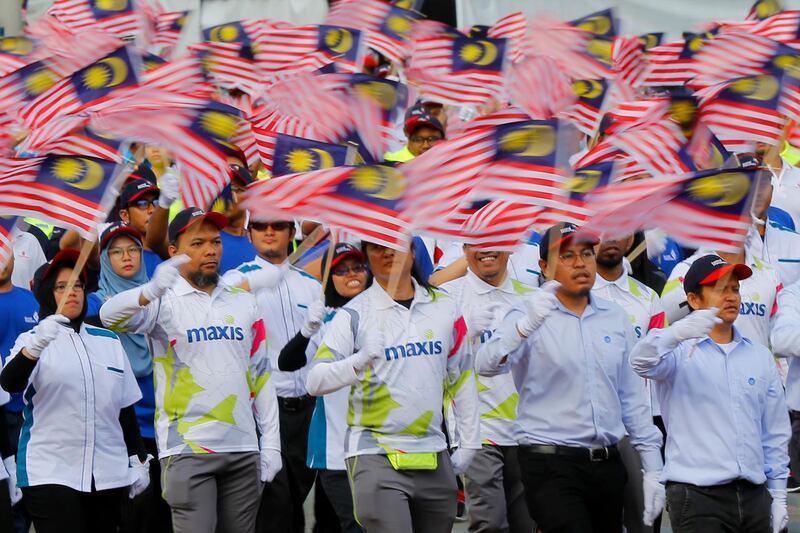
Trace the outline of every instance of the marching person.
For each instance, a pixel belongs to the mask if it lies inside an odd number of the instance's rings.
[[[625,310],[632,325],[637,341],[651,329],[665,327],[665,316],[657,293],[647,285],[629,275],[623,263],[624,255],[633,245],[635,235],[629,237],[600,242],[596,251],[596,259],[597,273],[592,291],[597,297],[616,303]],[[645,531],[658,531],[660,527],[660,517],[655,520],[652,527],[643,523],[644,512],[642,466],[638,455],[632,447],[628,438],[623,438],[618,446],[628,477],[624,497],[624,522],[627,533],[637,533]],[[645,381],[646,392],[654,422],[657,426],[661,423],[657,400],[649,382]]]
[[[307,463],[309,467],[318,471],[318,478],[339,520],[342,533],[360,533],[362,529],[356,521],[353,511],[353,501],[344,461],[344,449],[349,390],[344,388],[317,398],[310,425]],[[281,350],[278,360],[279,368],[283,371],[292,371],[300,369],[313,359],[328,325],[338,309],[367,288],[370,276],[362,252],[350,243],[337,243],[331,259],[330,276],[325,288],[324,301],[317,301],[310,309],[305,323],[299,332]],[[321,268],[324,273],[328,254],[323,256]]]
[[[455,301],[445,293],[429,286],[416,270],[412,249],[403,253],[374,243],[364,243],[363,247],[374,279],[372,285],[338,312],[328,326],[317,351],[306,384],[311,395],[325,395],[344,388],[349,391],[348,427],[345,437],[345,461],[353,493],[355,517],[366,531],[401,533],[421,532],[450,533],[455,519],[457,486],[455,475],[465,472],[480,445],[476,390],[465,324]],[[446,452],[447,443],[442,430],[442,403],[452,407],[461,443],[451,456]],[[390,275],[396,262],[395,276]]]
[[[295,225],[291,220],[254,221],[249,221],[248,232],[257,254],[254,260],[240,265],[236,270],[248,277],[281,268],[283,276],[276,286],[254,292],[260,314],[267,329],[269,356],[273,370],[271,379],[277,392],[281,443],[284,467],[273,481],[265,486],[258,515],[257,532],[262,533],[303,533],[305,528],[303,504],[314,483],[316,472],[306,466],[308,434],[315,403],[305,389],[306,367],[289,373],[278,369],[278,354],[307,321],[309,311],[319,300],[321,290],[319,282],[309,274],[287,264],[289,248],[295,234]]]
[[[780,533],[788,522],[786,485],[788,474],[790,427],[782,385],[771,353],[766,347],[743,336],[735,322],[740,310],[739,282],[751,276],[752,270],[744,264],[731,264],[715,254],[697,258],[687,272],[683,282],[691,313],[665,330],[652,330],[631,352],[631,364],[639,375],[656,381],[662,414],[667,430],[666,463],[662,478],[666,484],[671,526],[675,532],[705,532]]]
[[[623,492],[627,478],[617,445],[627,432],[644,466],[644,523],[651,523],[663,508],[664,490],[658,479],[663,464],[660,452],[663,437],[652,422],[643,383],[630,368],[628,356],[635,340],[627,314],[617,305],[591,294],[596,274],[594,238],[578,234],[578,228],[571,224],[558,224],[545,232],[540,245],[540,266],[547,279],[556,281],[525,298],[524,305],[511,311],[489,341],[478,350],[475,367],[480,375],[493,375],[511,370],[520,395],[518,420],[521,430],[519,459],[529,512],[542,530],[548,533],[583,531],[622,532]]]
[[[100,264],[99,287],[97,291],[88,295],[86,323],[102,324],[98,315],[104,302],[119,293],[142,286],[149,281],[143,260],[142,236],[135,228],[121,223],[113,223],[100,235]],[[142,396],[134,406],[140,431],[147,453],[158,456],[155,438],[155,396],[153,378],[153,363],[147,339],[144,335],[120,332],[118,336],[127,355]],[[160,467],[158,460],[149,463],[151,485],[141,496],[123,507],[123,517],[122,532],[171,531],[170,509],[161,496]]]
[[[219,281],[218,268],[221,251],[220,231],[227,221],[223,215],[190,207],[180,212],[170,224],[168,233],[172,258],[159,266],[150,283],[112,296],[101,308],[100,316],[104,323],[131,333],[148,335],[153,355],[156,390],[156,431],[163,478],[162,493],[172,510],[173,529],[178,533],[253,531],[262,482],[271,480],[281,467],[276,398],[270,378],[264,326],[252,295]],[[259,288],[258,283],[274,284],[281,273],[274,269],[261,276],[250,276],[250,290]]]
[[[536,529],[527,510],[517,454],[517,441],[519,434],[516,409],[519,396],[510,373],[491,377],[477,376],[482,449],[477,453],[465,475],[465,487],[468,500],[469,532],[495,532],[530,533]],[[464,314],[469,340],[477,347],[489,339],[502,316],[533,290],[512,277],[509,272],[510,252],[481,250],[466,243],[463,247],[468,267],[465,276],[444,284],[441,288],[450,294]]]
[[[12,351],[13,356],[0,375],[0,384],[8,392],[24,392],[24,421],[19,442],[17,480],[23,492],[25,505],[37,532],[116,532],[119,525],[123,495],[133,498],[149,485],[148,460],[140,436],[133,405],[141,396],[127,357],[117,335],[108,330],[89,326],[83,322],[87,308],[84,290],[86,271],[81,271],[71,290],[67,291],[68,280],[76,267],[78,251],[64,249],[36,272],[33,289],[38,302],[41,321],[34,329],[19,336]],[[63,301],[62,314],[54,314]]]

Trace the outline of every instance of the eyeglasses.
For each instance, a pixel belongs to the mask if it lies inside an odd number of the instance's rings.
[[[269,228],[271,228],[275,231],[281,231],[288,230],[293,224],[287,221],[276,221],[272,222],[250,222],[249,227],[257,231],[265,231]]]
[[[574,253],[576,252],[568,251],[559,255],[559,258],[563,263],[574,266],[579,255],[583,262],[588,263],[595,261],[595,253],[593,249],[584,249],[578,254]]]
[[[339,266],[331,270],[333,275],[341,277],[346,275],[351,272],[355,274],[359,274],[363,273],[367,271],[366,265],[362,264],[357,264],[349,267],[347,266]]]
[[[410,142],[423,144],[427,142],[432,145],[441,140],[443,137],[435,135],[426,137],[413,135],[409,138]]]
[[[109,257],[120,258],[126,253],[132,258],[138,257],[141,253],[142,249],[138,246],[130,246],[126,248],[115,247],[113,248],[109,248],[108,253]]]
[[[136,200],[128,204],[128,207],[136,207],[140,209],[146,209],[151,206],[155,206],[157,202],[157,199],[139,199],[141,200]]]
[[[66,290],[67,286],[67,282],[60,282],[55,284],[54,291],[58,293],[62,293]],[[80,281],[76,281],[73,285],[73,290],[78,291],[84,291],[84,283]]]

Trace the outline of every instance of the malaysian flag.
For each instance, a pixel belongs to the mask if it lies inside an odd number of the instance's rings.
[[[4,269],[9,260],[13,255],[13,230],[19,217],[11,216],[0,216],[0,272]]]
[[[81,156],[85,155],[100,159],[121,163],[123,162],[121,147],[122,141],[113,137],[96,132],[86,125],[89,121],[86,117],[80,117],[69,116],[59,118],[32,132],[16,147],[18,153],[40,153]]]
[[[82,30],[88,28],[99,29],[121,38],[136,36],[142,33],[146,23],[143,13],[137,9],[135,0],[56,0],[47,12],[54,16],[71,29],[76,30]]]
[[[325,25],[355,28],[365,32],[368,46],[382,54],[390,60],[400,64],[411,52],[410,34],[416,21],[420,18],[420,14],[411,10],[388,4],[380,0],[341,0],[333,4],[325,21]]]
[[[574,169],[571,176],[567,178],[562,186],[563,196],[559,198],[560,202],[554,206],[545,208],[538,216],[536,222],[542,227],[548,227],[560,222],[566,222],[580,225],[586,222],[594,213],[594,209],[589,206],[587,202],[589,194],[612,183],[617,179],[616,175],[618,163],[609,161]]]
[[[543,208],[529,203],[524,203],[496,200],[486,204],[469,217],[462,229],[462,240],[473,245],[476,249],[498,251],[513,251],[527,241],[533,226],[538,223],[538,218],[543,212]]]
[[[606,139],[610,144],[627,154],[637,162],[650,174],[655,176],[681,174],[695,170],[694,166],[685,151],[686,140],[682,133],[679,125],[669,120],[659,122],[643,126],[630,128],[616,133]]]
[[[95,158],[54,155],[31,159],[24,165],[0,179],[0,215],[31,216],[64,228],[74,230],[87,239],[96,238],[97,224],[104,222],[117,197],[119,182],[123,177],[115,163]]]
[[[381,165],[356,167],[342,167],[299,174],[293,174],[259,182],[250,186],[245,194],[243,206],[250,211],[254,219],[282,216],[309,218],[345,231],[364,240],[406,252],[410,244],[410,229],[407,221],[400,215],[399,202],[405,191],[405,178],[398,169]]]
[[[308,25],[267,31],[257,39],[254,54],[255,60],[260,72],[267,76],[276,76],[298,71],[314,71],[336,62],[337,71],[354,73],[362,70],[365,48],[365,39],[363,31],[341,26],[317,25]]]
[[[670,236],[683,245],[694,248],[709,248],[725,252],[740,252],[752,222],[750,212],[757,182],[762,174],[758,169],[733,169],[701,171],[682,179],[644,180],[614,185],[597,191],[590,204],[597,209],[597,213],[584,227],[588,230],[597,232],[607,238],[615,238],[630,234],[641,229],[656,227],[669,229]]]
[[[509,66],[509,76],[507,88],[510,101],[524,110],[532,117],[538,119],[547,119],[568,108],[575,103],[577,97],[569,78],[552,58],[540,55],[527,57]],[[536,86],[536,90],[530,89]]]
[[[35,57],[34,52],[35,46],[32,40],[23,36],[16,36],[14,37],[0,37],[0,76],[4,76],[21,68],[34,61]]]
[[[60,78],[45,61],[36,61],[19,69],[12,73],[0,78],[0,112],[12,115],[22,107],[28,104],[50,89],[58,82]]]
[[[606,9],[569,22],[568,25],[580,29],[588,34],[583,43],[580,56],[575,59],[579,60],[571,68],[574,76],[584,78],[609,78],[613,76],[613,65],[612,54],[613,42],[617,35],[616,20],[612,9]]]
[[[783,10],[780,0],[756,0],[749,10],[747,15],[745,18],[749,21],[760,21],[766,19],[783,11]]]
[[[82,110],[97,110],[99,105],[114,99],[124,89],[137,86],[139,82],[138,66],[135,61],[136,57],[127,47],[123,47],[101,59],[77,71],[72,75],[57,82],[49,89],[41,94],[20,112],[22,123],[29,129],[38,128],[57,117],[72,114]]]
[[[151,46],[159,55],[165,58],[170,58],[180,38],[188,18],[190,11],[185,11],[163,12],[158,14],[156,19],[155,32]]]
[[[583,133],[590,137],[594,137],[598,130],[603,117],[603,109],[608,91],[608,81],[601,79],[575,80],[572,85],[577,101],[572,106],[558,114],[558,118],[569,120]]]
[[[268,131],[257,128],[253,128],[259,153],[265,169],[274,177],[290,174],[320,170],[344,165],[346,161],[347,147],[340,145],[321,142]]]

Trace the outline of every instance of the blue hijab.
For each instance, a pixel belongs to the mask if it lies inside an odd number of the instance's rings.
[[[142,256],[140,256],[140,268],[132,278],[125,279],[114,272],[108,256],[108,249],[117,238],[113,238],[100,253],[101,266],[99,280],[99,287],[96,294],[102,302],[121,292],[138,287],[149,281]],[[143,377],[152,374],[152,359],[145,336],[140,334],[119,333],[119,337],[130,362],[133,371],[136,377]],[[124,235],[135,242],[138,246],[142,247],[141,241],[128,233]]]

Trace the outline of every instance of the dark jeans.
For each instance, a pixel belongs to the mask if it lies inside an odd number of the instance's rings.
[[[143,438],[146,451],[155,458],[149,462],[150,485],[144,492],[132,500],[127,497],[123,499],[122,518],[120,529],[120,533],[172,533],[171,513],[170,508],[162,496],[161,483],[161,470],[155,439]]]
[[[122,499],[127,493],[127,488],[122,488],[88,492],[81,492],[62,485],[49,484],[23,488],[24,501],[37,533],[116,533],[120,522]]]
[[[800,412],[796,411],[790,411],[791,429],[792,431],[789,446],[790,470],[792,475],[796,481],[800,482]]]
[[[6,411],[6,419],[10,444],[15,451],[15,457],[18,446],[19,437],[23,421],[23,417],[21,412],[14,412]],[[12,508],[13,531],[16,533],[27,533],[30,529],[31,521],[25,508],[23,499]]]
[[[622,531],[623,490],[627,480],[626,471],[618,455],[604,461],[592,462],[587,458],[557,455],[548,455],[532,452],[528,446],[519,446],[518,456],[529,513],[544,533],[618,533]]]
[[[295,406],[287,406],[285,399],[279,398],[279,418],[283,467],[272,482],[265,484],[258,513],[256,533],[304,533],[305,526],[303,504],[313,485],[317,472],[306,467],[308,434],[315,403],[313,398],[305,397]]]
[[[703,487],[682,483],[668,482],[666,486],[667,504],[671,525],[674,533],[771,533],[771,498],[765,485],[757,485],[741,480],[723,485]]]
[[[342,533],[361,533],[362,529],[355,520],[353,508],[353,500],[352,493],[346,470],[320,470],[318,480],[321,484],[338,517]]]

